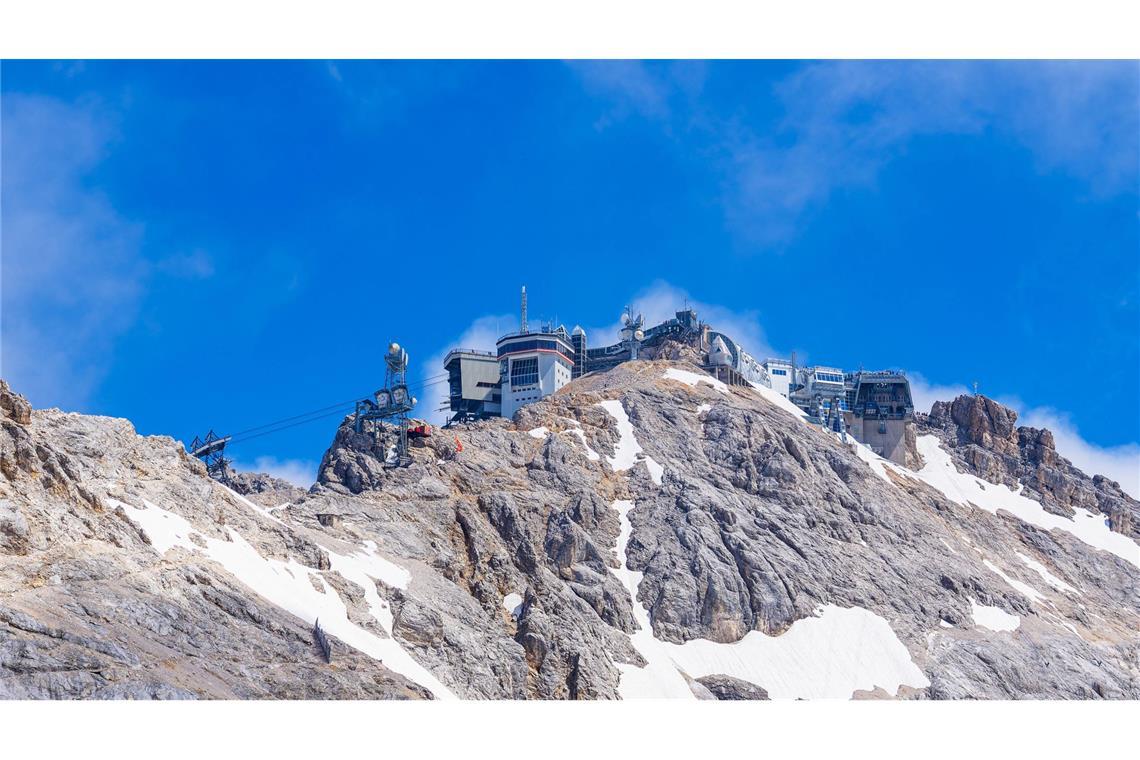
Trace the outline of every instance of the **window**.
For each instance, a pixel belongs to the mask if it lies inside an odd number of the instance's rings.
[[[820,372],[816,372],[815,377],[817,381],[836,383],[842,383],[844,378],[840,375],[835,373]]]
[[[538,360],[536,356],[531,358],[526,358],[516,359],[511,362],[511,386],[516,387],[537,384],[538,380]]]
[[[787,370],[783,369],[773,369],[771,372],[772,375],[781,376],[787,376]]]

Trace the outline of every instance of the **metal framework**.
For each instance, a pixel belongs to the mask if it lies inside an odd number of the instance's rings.
[[[211,429],[203,439],[196,436],[189,448],[189,453],[202,461],[206,466],[209,477],[225,482],[228,467],[232,461],[224,455],[225,446],[231,440],[231,436],[220,437]]]
[[[385,359],[386,369],[385,387],[374,393],[373,398],[356,401],[354,428],[357,433],[364,432],[364,423],[371,420],[377,444],[382,446],[386,440],[383,424],[383,420],[395,420],[397,431],[393,455],[385,460],[387,465],[394,466],[406,466],[412,462],[408,449],[408,414],[414,407],[417,400],[410,395],[406,380],[408,353],[394,341],[389,346]]]

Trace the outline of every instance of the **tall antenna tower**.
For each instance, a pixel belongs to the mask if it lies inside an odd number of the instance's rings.
[[[524,284],[521,290],[521,333],[528,333],[527,316],[527,299],[526,288]]]

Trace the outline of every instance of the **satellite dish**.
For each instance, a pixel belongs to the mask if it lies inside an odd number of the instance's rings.
[[[644,338],[644,331],[638,328],[634,333],[634,338],[639,341],[642,341]]]

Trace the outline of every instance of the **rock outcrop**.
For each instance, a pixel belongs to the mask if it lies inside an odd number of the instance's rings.
[[[937,435],[963,468],[986,480],[1015,487],[1023,484],[1030,496],[1056,514],[1071,517],[1077,508],[1101,513],[1110,519],[1112,529],[1140,540],[1140,503],[1126,494],[1116,482],[1100,475],[1087,476],[1056,451],[1053,435],[1049,430],[1017,425],[1017,412],[985,396],[962,395],[950,402],[936,401],[928,415],[916,414],[916,425],[919,431]]]
[[[23,697],[415,697],[605,699],[649,693],[722,700],[816,696],[924,698],[1138,698],[1139,564],[1060,529],[1052,530],[949,496],[916,471],[886,464],[755,390],[722,386],[691,364],[662,357],[584,377],[508,419],[475,423],[417,441],[408,468],[385,467],[385,446],[342,421],[309,493],[254,477],[235,480],[246,496],[212,481],[173,439],[137,436],[126,421],[33,410],[3,385],[0,496],[0,695]],[[1045,431],[1031,432],[998,406],[970,400],[920,420],[919,435],[938,435],[960,469],[998,484],[1056,471],[1078,485],[1034,493],[1062,511],[1065,499],[1099,507],[1124,496],[1078,473],[1054,451]],[[317,616],[333,643],[332,664],[325,663],[312,641]]]

